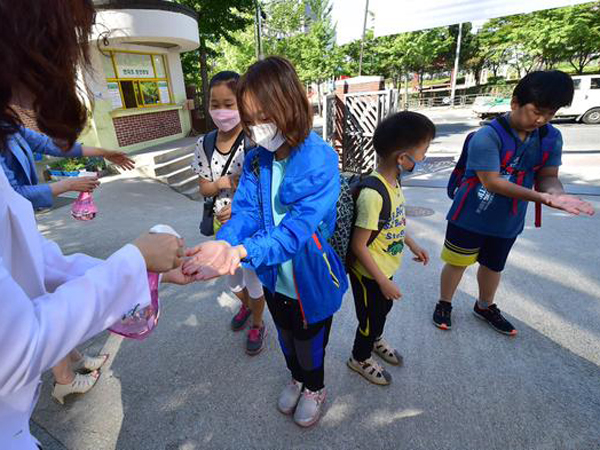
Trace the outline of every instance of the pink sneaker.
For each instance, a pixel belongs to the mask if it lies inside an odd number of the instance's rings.
[[[251,310],[246,307],[243,303],[241,307],[238,312],[233,318],[231,322],[231,327],[233,331],[239,331],[245,328],[247,321],[251,314]]]
[[[253,356],[259,354],[263,350],[264,346],[264,340],[267,333],[265,324],[263,322],[263,325],[259,327],[253,326],[249,329],[246,345],[246,354]]]

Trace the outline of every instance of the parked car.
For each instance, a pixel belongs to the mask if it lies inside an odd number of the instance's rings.
[[[587,124],[600,124],[600,75],[588,75],[586,76],[574,76],[575,93],[572,104],[568,107],[559,109],[555,117],[560,118],[572,118]],[[479,96],[476,100],[473,106],[473,112],[482,119],[493,117],[510,111],[510,98],[486,96]]]

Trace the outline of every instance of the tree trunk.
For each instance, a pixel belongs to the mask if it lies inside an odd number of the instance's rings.
[[[207,54],[206,43],[205,38],[201,37],[200,42],[200,47],[199,51],[200,59],[200,65],[202,88],[202,107],[204,114],[206,128],[206,132],[212,129],[213,125],[209,112],[209,88],[207,60]]]
[[[492,71],[494,79],[496,79],[498,78],[499,64],[498,65],[494,64],[493,66],[492,64]]]

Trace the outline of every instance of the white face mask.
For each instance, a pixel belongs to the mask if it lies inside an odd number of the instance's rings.
[[[274,123],[266,123],[264,124],[250,126],[251,138],[255,143],[271,152],[277,151],[286,141],[280,131]]]

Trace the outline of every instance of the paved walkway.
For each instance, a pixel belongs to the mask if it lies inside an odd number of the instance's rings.
[[[237,306],[221,281],[182,287],[166,286],[161,292],[164,308],[160,325],[148,340],[134,343],[104,332],[84,346],[90,351],[109,351],[112,356],[97,386],[90,393],[62,407],[50,400],[51,379],[47,373],[39,405],[34,415],[34,427],[49,450],[285,449],[480,449],[593,450],[600,446],[600,245],[600,214],[592,218],[574,218],[546,210],[543,229],[533,230],[531,216],[510,260],[497,302],[519,329],[519,337],[507,339],[473,317],[470,311],[476,294],[475,271],[469,271],[457,295],[452,332],[441,332],[431,324],[432,308],[438,297],[439,258],[449,200],[442,189],[406,188],[408,204],[433,209],[434,215],[410,218],[409,226],[417,239],[432,255],[432,264],[425,269],[408,259],[395,277],[405,296],[390,313],[385,335],[405,356],[404,368],[391,368],[394,384],[385,388],[371,385],[345,367],[356,325],[351,294],[347,295],[340,312],[335,316],[327,358],[326,374],[329,393],[325,414],[318,428],[303,431],[275,410],[275,400],[287,377],[270,316],[266,318],[270,333],[264,353],[252,358],[243,354],[244,334],[230,332],[228,323]],[[105,180],[96,197],[100,213],[94,221],[85,224],[71,219],[68,208],[60,208],[39,216],[40,228],[69,252],[81,251],[103,258],[158,222],[170,223],[192,244],[200,240],[197,226],[202,206],[153,181],[122,177]],[[594,197],[590,199],[600,211],[600,198]]]

